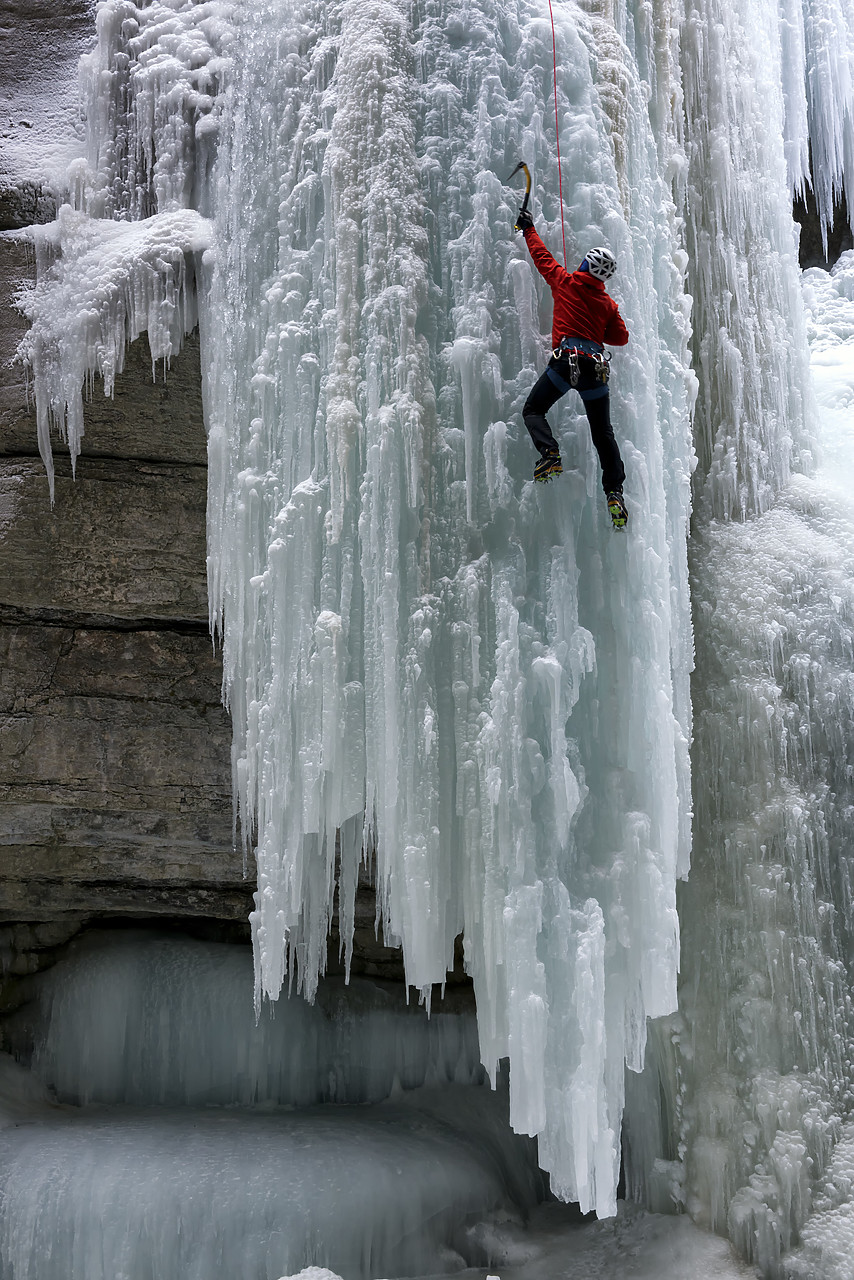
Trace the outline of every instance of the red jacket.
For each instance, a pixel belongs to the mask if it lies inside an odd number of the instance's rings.
[[[621,346],[628,342],[629,335],[616,303],[607,293],[604,283],[586,271],[567,272],[550,253],[533,227],[525,230],[524,237],[535,266],[551,289],[553,300],[552,346],[557,349],[563,337],[585,338],[597,343]]]

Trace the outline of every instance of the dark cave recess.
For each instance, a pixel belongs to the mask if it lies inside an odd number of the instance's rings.
[[[826,255],[823,245],[819,215],[814,193],[810,190],[805,199],[796,199],[793,208],[793,218],[800,225],[799,264],[802,270],[814,267],[830,270],[844,251],[854,248],[854,240],[845,199],[843,194],[834,206],[833,224],[828,229]]]

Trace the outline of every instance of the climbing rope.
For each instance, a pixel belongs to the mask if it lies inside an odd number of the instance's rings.
[[[564,266],[566,269],[567,259],[565,237],[564,214],[562,191],[562,179],[559,140],[558,106],[557,93],[556,56],[556,45],[554,21],[552,7],[552,0],[549,0],[549,6],[553,43],[553,62],[556,138],[556,146],[558,167],[559,189]]]

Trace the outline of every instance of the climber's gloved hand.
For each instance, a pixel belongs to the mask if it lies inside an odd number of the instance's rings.
[[[534,222],[528,210],[520,209],[514,227],[516,231],[522,232],[534,226]]]

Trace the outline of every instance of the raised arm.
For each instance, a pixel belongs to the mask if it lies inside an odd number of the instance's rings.
[[[548,250],[532,225],[524,229],[523,235],[535,266],[551,289],[555,288],[569,275],[566,271]]]

